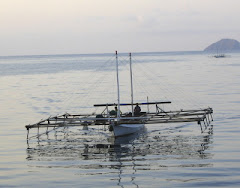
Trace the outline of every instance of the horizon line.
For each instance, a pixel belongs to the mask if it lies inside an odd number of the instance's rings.
[[[114,50],[111,54],[111,52],[95,53],[71,53],[55,54],[41,54],[25,55],[27,54],[23,55],[0,55],[0,57],[16,57],[33,56],[63,56],[80,55],[108,55],[115,54],[115,52]],[[119,53],[119,50],[118,53],[119,54],[127,54],[131,53],[134,54],[134,53],[137,54],[142,54],[146,53],[144,54],[155,53],[172,53],[189,52],[205,52],[202,50],[192,50],[190,51],[184,50],[182,51],[154,51],[150,52],[152,51],[140,52],[121,52]]]

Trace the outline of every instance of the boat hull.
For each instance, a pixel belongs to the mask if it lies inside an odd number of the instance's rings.
[[[114,136],[117,137],[123,136],[135,133],[143,129],[144,128],[144,124],[121,124],[117,125],[113,125],[113,128]]]

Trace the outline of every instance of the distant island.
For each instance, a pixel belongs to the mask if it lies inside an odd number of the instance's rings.
[[[221,39],[221,40],[208,46],[208,47],[204,49],[204,52],[217,53],[235,52],[240,52],[240,44],[237,40],[231,39]]]

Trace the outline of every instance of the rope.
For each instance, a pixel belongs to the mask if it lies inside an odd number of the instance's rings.
[[[186,95],[186,92],[183,90],[184,89],[178,86],[182,85],[175,80],[175,83],[169,82],[170,81],[166,78],[165,77],[163,81],[158,79],[157,78],[158,83],[160,86],[159,88],[165,93],[169,96],[164,98],[169,98],[170,95],[173,99],[180,101],[179,97],[180,98],[184,99],[184,102],[182,102],[181,106],[186,106],[187,102],[190,106],[198,105],[197,104],[198,101],[194,100],[190,97],[192,92],[188,92]],[[158,75],[160,74],[155,72],[157,71],[150,68],[145,68],[148,67],[148,63],[144,63],[140,62],[136,64],[138,65],[138,66],[143,73],[144,74],[148,75],[147,78],[150,78],[154,76]],[[146,70],[151,70],[151,73],[147,72]],[[152,82],[157,79],[150,79]],[[188,96],[186,97],[183,96]],[[152,89],[154,89],[153,87]],[[135,59],[134,60],[135,62]]]
[[[160,69],[160,70],[153,69],[154,63],[159,62],[159,59],[154,58],[150,59],[149,57],[141,56],[137,61],[136,56],[132,56],[133,78],[134,100],[139,102],[143,101],[146,102],[148,96],[150,101],[169,100],[174,102],[174,104],[163,106],[163,108],[170,106],[175,110],[179,110],[179,104],[183,108],[189,108],[189,106],[196,106],[199,100],[193,99],[192,92],[187,92],[182,88],[180,83],[175,80],[171,83],[167,77],[158,78],[164,70]],[[93,109],[93,102],[100,103],[101,100],[105,103],[112,103],[116,102],[116,86],[115,59],[115,55],[111,55],[105,63],[101,62],[99,64],[93,63],[97,65],[94,70],[87,70],[86,75],[82,76],[81,81],[75,88],[70,84],[63,83],[64,87],[67,85],[67,90],[71,91],[61,103],[60,108],[58,105],[58,110],[73,110],[73,106],[79,111],[80,108]],[[120,77],[120,83],[121,101],[130,100],[130,75],[126,73],[129,69],[129,57],[123,54],[119,54],[118,58],[120,74],[127,74],[128,77]],[[66,83],[66,78],[69,73],[63,76],[63,79]],[[160,60],[160,64],[170,60]],[[104,94],[103,99],[101,97],[102,93]],[[108,87],[103,87],[104,84]],[[85,93],[78,93],[81,91]],[[75,79],[79,81],[79,78]],[[129,107],[127,109],[131,111]]]
[[[81,101],[87,100],[86,99],[90,92],[94,88],[99,87],[98,81],[99,82],[104,79],[106,75],[105,74],[101,75],[98,75],[98,73],[96,78],[96,72],[99,72],[105,69],[106,71],[106,67],[110,67],[111,63],[112,64],[114,56],[111,56],[104,64],[100,63],[99,64],[95,69],[94,72],[92,69],[89,75],[88,73],[84,78],[81,79],[85,82],[80,86],[75,88],[71,93],[62,103],[62,110],[63,108],[68,109],[74,103],[76,103],[76,98],[72,96],[76,95],[80,91],[88,91],[81,97]],[[70,84],[70,88],[72,91],[72,87]],[[85,103],[87,107],[88,104],[89,103]],[[76,80],[78,80],[77,78]],[[79,100],[78,98],[77,100]]]

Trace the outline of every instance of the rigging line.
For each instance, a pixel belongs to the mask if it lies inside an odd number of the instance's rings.
[[[127,56],[121,56],[119,59],[120,65],[122,69],[121,70],[120,74],[125,73],[127,71],[129,74],[130,70],[129,65],[130,62],[129,55],[125,55]],[[127,94],[130,90],[129,91],[130,85],[130,77],[128,73],[127,75],[129,76],[129,81],[127,78],[127,82],[125,79],[119,79],[121,80],[120,82],[120,84],[122,80],[122,83],[121,92],[126,92],[127,90]],[[131,96],[130,92],[128,96],[128,93],[127,95],[123,95],[122,97],[122,101],[132,101],[127,97]],[[129,106],[128,106],[123,107],[129,111],[129,112],[133,110],[130,110]]]
[[[153,74],[148,72],[147,70],[146,72],[146,67],[141,68],[143,67],[142,66],[138,66],[138,68],[145,74],[143,75],[147,75],[147,79],[148,79],[152,82],[154,83],[155,82],[153,81],[157,79],[153,79],[152,80]],[[151,86],[154,87],[156,90],[156,87],[155,86]],[[159,84],[159,82],[156,83]]]
[[[100,74],[100,78],[97,80],[97,83],[96,81],[91,84],[90,87],[92,89],[88,89],[89,92],[84,95],[83,98],[85,99],[86,97],[86,100],[84,100],[85,102],[86,103],[89,105],[89,100],[92,100],[91,97],[93,94],[93,92],[91,92],[93,89],[95,91],[95,95],[97,90],[97,89],[101,87],[103,85],[101,84],[107,81],[105,80],[109,79],[107,78],[111,76],[110,72],[107,72],[110,74]]]
[[[196,103],[196,97],[194,96],[193,98],[192,92],[187,92],[188,93],[187,97],[188,95],[187,101],[188,101],[192,104],[193,104],[197,105],[199,101],[198,99]],[[178,90],[180,94],[181,93],[183,94],[186,95],[186,89],[185,91],[184,89],[179,87],[174,87],[176,88],[175,91]],[[179,83],[175,85],[181,85]],[[191,95],[191,99],[190,97]],[[200,96],[199,98],[201,98]],[[176,81],[175,82],[176,84]]]
[[[193,92],[188,90],[187,88],[183,88],[185,89],[178,87],[176,87],[176,90],[180,93],[184,95],[187,93],[187,102],[188,100],[191,104],[192,103],[196,105],[200,102],[199,99],[201,99],[201,96],[198,97],[198,99],[196,99],[196,95],[193,96]]]
[[[86,80],[86,78],[87,78],[91,78],[89,79],[90,81],[93,80],[95,75],[96,75],[96,71],[100,71],[100,70],[105,68],[107,67],[109,63],[111,63],[112,60],[110,60],[114,58],[112,57],[114,56],[110,57],[108,61],[105,61],[107,62],[103,64],[105,66],[102,66],[102,64],[101,62],[96,68],[95,71],[91,71],[91,74],[87,74],[87,75],[85,79],[82,80]],[[76,87],[74,92],[71,92],[71,96],[68,96],[68,98],[66,98],[63,102],[64,107],[65,105],[69,100],[70,102],[70,100],[75,93],[76,95],[76,90],[80,91],[79,90],[79,88]],[[88,83],[86,83],[81,89],[82,89],[87,86],[89,87]]]
[[[123,80],[123,87],[122,92],[126,92],[129,94],[125,95],[122,95],[126,97],[122,99],[126,101],[133,101],[128,97],[131,96],[131,93],[129,93],[130,89],[129,89],[131,85],[131,80],[130,82],[131,77],[129,76],[130,68],[129,66],[130,62],[129,53],[127,56],[123,57],[120,58],[121,66],[124,67],[122,71],[120,72],[126,74],[127,74],[128,79],[127,80],[125,76]],[[126,109],[130,111],[134,111],[132,109],[130,110],[131,109],[127,106],[126,105]]]
[[[146,67],[142,68],[141,66],[134,64],[134,66],[135,70],[137,69],[141,69],[139,70],[141,71],[138,70],[134,72],[137,72],[138,74],[142,72],[139,72],[142,71],[143,73],[144,74],[141,74],[146,76],[146,79],[151,80],[149,81],[153,82],[153,79],[150,79],[154,76],[146,70]],[[134,80],[137,81],[136,78],[136,77],[140,77],[139,76],[134,76]],[[151,91],[151,93],[148,92],[148,89],[147,92],[152,96],[154,95],[150,94],[154,92]],[[151,87],[155,87],[153,89],[153,91],[156,90],[156,87],[154,86]],[[139,84],[142,86],[142,85],[140,82]],[[146,88],[144,87],[143,87],[144,89]],[[148,85],[151,86],[150,84]],[[135,75],[135,73],[133,74]],[[155,78],[154,80],[156,80]],[[158,96],[157,98],[159,98]],[[154,97],[155,99],[155,96]]]
[[[121,65],[129,64],[129,57],[121,56],[119,56],[119,65],[120,65],[123,64]]]
[[[156,101],[163,100],[163,97],[159,97],[158,91],[155,96],[154,94],[153,96],[153,89],[148,89],[140,82],[134,77],[134,81],[135,85],[138,85],[134,88],[142,88],[139,90],[142,90],[138,93],[142,93],[140,92],[143,91],[143,93],[148,94],[145,96],[140,98],[140,100],[145,101],[146,101],[148,97],[149,99],[150,97],[151,101]],[[135,96],[137,95],[139,89],[136,89]],[[163,110],[164,106],[165,105],[160,105]],[[155,106],[153,107],[150,106],[150,108],[154,108],[155,110]],[[170,104],[167,106],[171,105],[172,107],[172,104]],[[140,95],[136,96],[139,97],[139,96]]]
[[[148,96],[149,96],[153,97],[151,93],[150,93],[148,89],[147,90],[145,85],[145,88],[141,81],[138,81],[137,76],[134,76],[137,74],[133,73],[134,84],[135,82],[141,89],[142,90],[146,91],[144,92],[148,94]],[[135,87],[135,91],[139,90],[138,89],[138,87]],[[139,70],[135,71],[136,72]]]
[[[93,92],[91,91],[96,90],[98,90],[96,89],[100,86],[98,85],[101,85],[101,82],[105,81],[104,77],[105,79],[104,74],[103,76],[97,79],[96,82],[92,83],[92,84],[88,86],[93,89],[87,89],[87,92],[86,93],[82,95],[81,102],[85,102],[83,103],[87,106],[89,106],[89,105],[88,103],[90,99]],[[89,100],[87,100],[88,98]],[[75,102],[76,104],[76,101]]]
[[[170,90],[169,92],[169,87],[167,87],[167,89],[162,88],[164,87],[153,87],[155,88],[152,87],[151,91],[153,94],[156,93],[156,95],[160,95],[158,94],[159,92],[159,89],[163,91],[161,92],[159,93],[163,94],[161,93],[165,93],[166,96],[167,94],[169,98],[170,95],[175,96],[174,93],[175,95],[174,91],[173,94]],[[144,73],[145,75],[149,75],[149,73],[145,71],[145,70],[144,68]],[[171,97],[171,101],[174,101],[172,100],[176,97],[172,98]],[[175,106],[175,102],[174,105],[172,102],[172,106]],[[151,75],[149,76],[147,77],[152,78],[150,76],[153,76]],[[164,84],[160,83],[161,86]],[[158,90],[156,90],[157,88]],[[178,95],[177,97],[179,97]],[[158,96],[157,98],[159,98]]]
[[[151,90],[146,89],[146,87],[143,86],[145,86],[147,85],[142,86],[144,85],[141,83],[143,82],[138,82],[138,81],[135,76],[133,77],[134,81],[134,85],[137,84],[137,86],[141,86],[140,87],[141,89],[139,93],[144,93],[143,89],[144,90],[145,90],[145,93],[149,94],[147,95],[153,98],[154,99],[160,98],[158,97],[154,97],[156,96],[152,97],[152,91],[150,94],[149,90],[150,92]],[[128,60],[123,62],[126,64],[130,64],[129,63],[129,59],[126,59]],[[146,101],[146,98],[141,97],[140,100],[145,101]],[[134,91],[136,95],[136,93],[136,91],[139,89],[137,88],[139,87],[135,87]],[[137,95],[135,97],[135,101],[137,97],[138,99],[139,97],[139,95]],[[129,66],[127,65],[127,69],[129,70]],[[133,69],[137,72],[135,68]],[[135,75],[134,72],[133,74]]]
[[[175,86],[173,87],[169,87],[169,83],[168,86],[167,88],[166,86],[167,90],[168,90],[172,93],[176,95],[174,96],[179,96],[177,95],[181,96],[185,96],[186,93],[185,92],[184,93],[182,89],[181,91],[177,85],[179,84],[175,84]],[[186,98],[184,103],[186,103],[186,102],[187,101],[187,102],[190,101],[187,97],[187,100],[186,100]],[[169,79],[165,80],[168,81],[168,80]],[[173,82],[170,83],[171,85],[172,83]],[[166,85],[165,83],[164,85]]]
[[[105,67],[109,65],[106,63],[112,62],[110,60],[108,61],[104,64],[103,63],[103,67],[102,64],[98,65],[99,66],[95,68],[95,71],[92,71],[91,69],[91,74],[86,76],[88,78],[88,77],[91,79],[87,79],[88,80],[94,79],[95,73],[96,72],[100,71],[100,70],[105,68]],[[85,83],[86,86],[88,83]],[[86,79],[85,79],[82,80],[86,80]]]
[[[103,75],[102,76],[98,81],[96,84],[95,82],[93,87],[92,87],[94,91],[98,91],[98,88],[102,87],[102,83],[106,82],[106,79],[107,81],[110,74],[107,75],[109,76]],[[91,92],[91,89],[89,93],[91,93],[87,96],[84,97],[87,97],[86,103],[89,104],[88,102],[91,100],[91,96],[93,95],[93,92]],[[94,94],[96,94],[95,92]]]
[[[140,81],[139,83],[135,76],[134,77],[135,78],[133,78],[136,84],[138,84],[138,86],[141,86],[142,90],[141,88],[141,92],[144,88],[146,94],[147,93],[149,94],[147,95],[152,97],[152,95],[146,88],[147,87],[143,87],[143,83],[142,85]],[[129,64],[129,60],[128,58],[125,62],[124,60],[124,65],[125,65]],[[133,70],[135,70],[132,72],[137,72],[135,68],[136,67],[135,64],[137,64],[133,62],[133,66],[135,66]],[[128,71],[129,69],[129,67],[127,66]],[[158,97],[153,97],[154,98],[160,98]],[[135,73],[132,74],[136,75],[135,74]],[[144,100],[146,100],[145,98]],[[136,92],[136,89],[135,90]]]
[[[110,75],[108,74],[104,74],[106,71],[102,71],[102,74],[99,74],[99,79],[105,78],[107,75]],[[110,66],[108,65],[104,66],[106,67],[111,67],[113,70],[113,65],[112,67],[113,62],[109,62],[111,63]],[[107,71],[107,73],[110,73],[111,76],[112,71],[111,69],[111,71]],[[95,82],[95,84],[99,85],[99,84]],[[96,74],[96,71],[93,73]],[[99,72],[98,70],[97,72]],[[90,87],[91,89],[91,86]]]
[[[65,109],[68,109],[70,105],[71,107],[73,102],[76,103],[76,98],[78,100],[76,96],[73,95],[80,95],[75,92],[72,93],[72,94],[68,99],[64,101],[63,106]],[[79,88],[78,89],[79,91]]]
[[[109,93],[112,93],[113,96],[112,103],[117,103],[117,97],[116,99],[117,93],[117,88],[116,84],[117,80],[115,72],[113,70],[112,75],[113,79],[111,83],[111,87],[109,88],[111,88],[111,92]],[[110,100],[109,102],[111,102]]]
[[[125,62],[130,60],[128,58],[126,61],[126,58],[122,56],[121,56],[119,61],[120,63],[119,62],[120,66],[125,66],[123,65],[127,63]],[[110,92],[114,94],[112,95],[115,96],[116,92],[116,86],[115,88],[116,85],[115,82],[116,81],[112,82],[113,86],[112,88],[111,86],[112,90],[113,91],[115,91],[115,92]],[[114,81],[116,78],[115,73],[114,75],[113,73],[114,77]]]
[[[152,92],[148,92],[151,90],[145,88],[143,84],[140,82],[138,82],[138,80],[134,78],[134,83],[137,85],[135,91],[136,95],[135,93],[136,97],[137,97],[141,100],[144,100],[145,101],[147,96],[152,100],[150,101],[155,100],[156,100],[160,97],[156,97],[155,94],[154,96]],[[140,96],[136,94],[141,92],[137,91],[140,90],[137,88],[141,88],[140,91],[141,89],[142,93],[146,93],[146,96],[140,98]]]
[[[184,90],[179,90],[179,87],[175,87],[174,93],[175,92],[176,92],[177,89],[179,93],[185,94],[186,93],[182,91]],[[187,101],[191,101],[189,99],[189,97]],[[190,103],[192,104],[192,100]],[[185,102],[186,104],[186,99]],[[196,104],[195,102],[194,104]]]
[[[147,77],[152,83],[153,79],[149,79],[153,77],[153,74],[146,71],[146,67],[142,68],[143,66],[143,64],[140,65],[140,67],[138,63],[138,68],[141,69],[142,72],[144,72],[144,75],[147,75]],[[160,90],[156,90],[156,88],[159,89],[159,87],[153,86],[152,87],[150,96],[154,96],[153,95],[154,92],[152,91],[156,91],[155,92],[158,97],[155,97],[155,94],[154,97],[155,98],[159,99],[157,98],[159,98],[159,93],[158,95],[159,91]],[[160,88],[162,90],[163,90],[161,86]],[[156,83],[159,84],[159,82]],[[154,80],[156,80],[155,78]],[[161,93],[163,93],[162,91]]]

